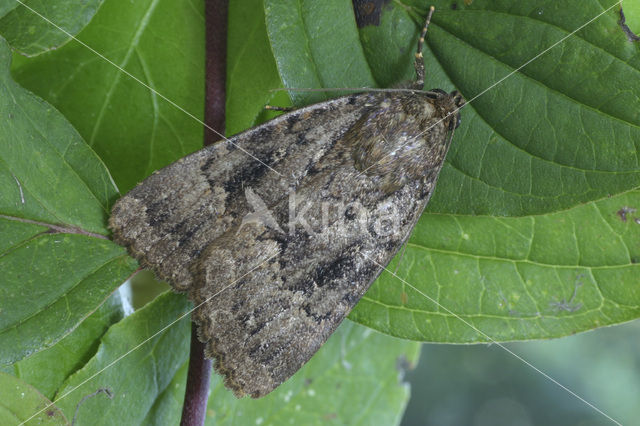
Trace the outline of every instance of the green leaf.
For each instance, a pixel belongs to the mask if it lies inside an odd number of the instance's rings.
[[[102,339],[97,352],[91,360],[67,380],[57,393],[55,403],[68,416],[73,415],[77,405],[84,396],[91,394],[98,389],[108,389],[113,395],[112,399],[98,395],[83,402],[78,411],[78,424],[100,425],[105,424],[140,424],[158,396],[165,391],[179,368],[186,362],[189,352],[190,324],[188,315],[174,324],[181,315],[188,311],[190,305],[184,296],[167,292],[109,329]]]
[[[415,20],[411,18],[404,8],[391,7],[383,9],[379,26],[366,26],[359,30],[361,44],[365,54],[365,59],[376,81],[376,87],[388,88],[403,82],[412,82],[415,78],[414,62],[417,36]],[[431,69],[427,65],[429,81],[431,79]]]
[[[624,3],[623,7],[625,18],[625,23],[634,34],[638,35],[640,32],[640,2],[634,1]]]
[[[541,4],[537,2],[510,8],[496,6],[491,10],[466,10],[443,12],[434,17],[435,26],[429,36],[429,46],[457,88],[469,99],[477,98],[463,112],[463,123],[449,157],[430,211],[514,216],[553,212],[627,191],[640,186],[640,170],[637,150],[640,146],[640,78],[640,57],[627,49],[628,43],[617,27],[617,11],[613,9],[574,35],[573,31],[602,12],[605,5],[595,1],[581,2],[579,19],[566,1]],[[532,58],[536,59],[495,87],[490,87]],[[545,54],[538,55],[566,37],[562,43]]]
[[[202,117],[203,105],[204,44],[202,2],[177,2],[169,0],[154,0],[134,1],[106,0],[89,24],[78,35],[79,40],[107,57],[113,64],[109,63],[78,42],[72,41],[59,49],[33,58],[16,60],[13,70],[17,81],[52,104],[64,114],[107,165],[119,188],[125,192],[153,171],[202,146],[204,127],[197,121]],[[125,74],[117,67],[122,68],[158,92],[154,93]],[[164,96],[195,117],[189,116],[159,96]]]
[[[432,203],[418,225],[400,266],[399,275],[423,293],[383,276],[353,313],[353,318],[385,332],[414,339],[459,342],[481,342],[485,338],[446,312],[445,307],[497,340],[549,338],[638,317],[637,271],[640,209],[638,151],[639,56],[636,45],[627,42],[619,28],[615,9],[571,36],[572,31],[611,5],[602,0],[527,1],[478,2],[451,11],[451,2],[435,1],[437,10],[426,41],[427,86],[461,90],[469,101],[481,94],[462,111],[463,118]],[[329,0],[323,3],[299,1],[265,3],[266,31],[274,57],[250,60],[251,52],[230,52],[229,65],[243,70],[229,73],[229,90],[261,91],[253,102],[238,103],[230,130],[252,120],[276,82],[272,64],[287,87],[344,87],[393,84],[412,77],[411,60],[425,5],[417,0],[410,6],[394,2],[384,9],[381,26],[356,29],[348,0]],[[56,104],[103,157],[125,190],[154,170],[201,145],[202,127],[73,41],[58,50],[32,59],[20,59],[14,68],[18,80]],[[202,111],[202,6],[157,0],[133,3],[108,0],[78,37],[197,115]],[[156,338],[154,349],[140,348],[60,402],[67,414],[74,412],[77,401],[104,385],[114,388],[114,401],[98,396],[85,401],[80,410],[87,423],[115,422],[130,423],[177,417],[181,384],[188,332],[186,323]],[[42,243],[50,210],[68,219],[55,223],[103,234],[110,196],[103,201],[63,202],[58,210],[48,206],[25,213],[20,209],[33,208],[31,191],[22,191],[26,207],[21,206],[22,174],[4,175],[3,207],[39,223],[13,221],[9,240],[0,242],[5,257],[14,255],[13,280],[30,266],[26,259],[49,259],[46,272],[60,274],[55,284],[86,274],[84,254],[96,248],[80,247],[74,238],[100,239],[74,235],[66,236],[71,252],[21,252]],[[338,345],[336,335],[323,349],[335,358],[310,373],[301,372],[270,400],[237,402],[216,387],[213,404],[233,405],[253,420],[277,421],[282,413],[296,415],[293,397],[314,404],[300,414],[315,421],[320,413],[331,415],[340,391],[330,385],[345,379],[340,351],[360,338],[348,333]],[[60,396],[177,316],[184,299],[168,294],[110,329],[95,356],[68,381]],[[403,404],[385,401],[388,395],[401,401],[407,394],[381,390],[363,410],[361,403],[371,382],[345,383],[349,400],[341,408],[348,422],[396,421]],[[348,361],[354,369],[371,361],[375,371],[392,376],[397,372],[373,358],[390,346],[382,340]],[[233,6],[232,34],[243,34],[234,26],[250,23],[257,48],[265,45],[258,13],[241,14]],[[482,95],[482,91],[567,35],[568,39]],[[27,187],[51,204],[51,179]],[[104,245],[93,259],[124,261]],[[254,45],[231,37],[234,48],[251,49]],[[114,272],[107,274],[114,286],[123,279]],[[316,97],[295,94],[296,104]],[[368,380],[368,373],[357,371],[353,379]],[[432,296],[444,307],[437,307],[424,296]],[[258,408],[246,409],[240,404],[255,402]],[[314,379],[307,387],[297,376]],[[368,418],[350,417],[356,410]],[[10,163],[24,161],[14,154]],[[38,156],[29,164],[41,164]]]
[[[367,66],[363,51],[359,42],[351,2],[331,0],[320,3],[311,1],[293,0],[264,0],[268,36],[271,42],[271,46],[284,86],[291,88],[310,88],[371,87],[374,83],[373,78]],[[317,92],[290,92],[293,103],[299,105],[320,101],[337,94]]]
[[[189,363],[187,361],[177,370],[171,382],[157,398],[150,410],[149,410],[141,424],[146,425],[169,424],[180,424],[182,410],[185,394],[187,376]]]
[[[9,0],[18,6],[4,16],[0,11],[0,33],[9,43],[15,49],[28,56],[36,55],[49,50],[59,47],[69,41],[75,35],[89,22],[100,6],[103,0],[25,0],[22,5],[15,0]]]
[[[3,284],[0,288],[0,299],[2,303],[2,315],[0,319],[0,360],[2,364],[11,363],[54,344],[77,327],[79,323],[97,308],[136,268],[136,262],[127,256],[124,249],[108,241],[79,235],[43,233],[14,247],[0,258],[0,269],[3,273]]]
[[[424,52],[427,72],[426,86],[460,90],[470,103],[462,111],[462,125],[458,129],[433,199],[419,222],[401,264],[400,275],[408,284],[384,273],[349,318],[392,335],[425,341],[468,342],[556,337],[638,318],[640,303],[633,288],[637,284],[640,228],[630,213],[626,223],[615,213],[625,207],[640,208],[636,189],[640,187],[640,55],[636,47],[628,43],[618,26],[618,9],[613,8],[585,27],[573,32],[616,2],[570,1],[478,2],[452,10],[450,1],[437,1]],[[383,9],[380,26],[360,29],[360,40],[366,59],[357,55],[321,57],[322,47],[308,48],[309,43],[335,43],[314,20],[303,18],[314,13],[314,5],[302,0],[288,3],[286,8],[303,28],[287,30],[309,36],[292,38],[285,47],[276,44],[282,16],[267,14],[267,27],[284,85],[310,84],[287,80],[286,75],[312,75],[319,86],[350,87],[348,80],[330,79],[353,67],[368,66],[375,80],[389,86],[413,75],[411,58],[417,36],[426,9],[424,2],[412,2],[411,7],[393,3]],[[454,318],[459,315],[490,338]],[[327,58],[328,67],[308,67]],[[424,295],[408,287],[416,286]]]
[[[601,12],[603,6],[597,1],[581,2],[580,15],[566,2],[554,2],[518,2],[518,6],[502,6],[502,2],[483,3],[486,10],[451,10],[448,2],[443,2],[434,15],[427,39],[427,86],[461,90],[470,103],[462,112],[463,125],[459,128],[436,193],[428,209],[432,212],[521,216],[557,211],[637,187],[640,183],[637,149],[640,145],[640,97],[640,60],[636,50],[631,51],[622,33],[617,30],[617,17],[614,9],[499,84],[494,84]],[[281,14],[267,15],[267,24],[280,73],[287,87],[352,87],[357,84],[342,76],[371,64],[377,80],[391,83],[403,80],[412,67],[409,53],[413,50],[419,27],[399,5],[383,12],[381,27],[366,27],[360,33],[366,58],[338,50],[332,55],[324,55],[337,42],[332,33],[305,16],[317,11],[309,2],[291,0],[287,5],[274,1],[292,15],[300,15],[301,29],[286,29],[310,35],[290,38],[288,45],[281,46],[278,37],[284,19]],[[398,49],[397,33],[405,37],[402,50],[387,61],[385,54]],[[314,81],[288,78],[289,75],[313,75]],[[400,63],[404,68],[402,75],[392,75]],[[352,44],[359,40],[336,35]],[[312,49],[306,48],[310,42],[322,45]],[[326,65],[309,67],[324,60]],[[343,4],[335,0],[330,4]]]
[[[223,386],[221,377],[216,375],[212,377],[206,425],[245,424],[277,425],[289,423],[296,424],[315,424],[321,421],[339,424],[398,424],[409,397],[409,388],[402,380],[404,369],[415,364],[418,358],[420,347],[417,343],[399,340],[376,332],[346,320],[311,360],[289,380],[269,395],[258,400],[246,398],[239,400]],[[174,424],[179,422],[179,414],[183,396],[187,370],[185,365],[178,371],[172,383],[156,402],[143,424]]]
[[[0,194],[0,268],[3,280],[0,290],[0,364],[10,363],[52,345],[71,331],[103,302],[115,288],[135,270],[137,263],[127,256],[124,249],[106,240],[102,235],[107,233],[106,220],[110,205],[117,193],[107,170],[99,159],[57,110],[16,84],[8,75],[10,52],[4,40],[0,39],[0,116],[8,118],[0,121],[0,186],[7,189]]]
[[[28,419],[30,419],[25,425],[68,425],[70,424],[61,411],[56,406],[49,406],[50,402],[35,389],[28,384],[13,376],[0,372],[0,424],[7,425],[21,424]],[[31,419],[33,414],[40,411],[47,406],[48,408]]]
[[[13,10],[19,6],[18,2],[14,0],[0,0],[0,18],[11,12]]]
[[[122,319],[124,313],[120,293],[116,292],[92,314],[77,327],[74,331],[46,350],[37,353],[12,365],[10,372],[17,377],[34,386],[48,398],[53,399],[56,391],[69,376],[84,365],[95,353],[101,337],[111,325]]]
[[[228,49],[226,100],[226,134],[232,135],[248,128],[255,124],[256,119],[263,112],[264,106],[274,98],[274,94],[271,90],[282,86],[270,48],[265,25],[265,18],[262,0],[246,0],[241,2],[230,2],[229,7]],[[277,106],[284,106],[281,101]]]
[[[4,40],[0,39],[0,113],[3,119],[0,123],[0,186],[7,189],[0,194],[0,214],[7,216],[68,226],[103,235],[107,234],[106,222],[112,202],[118,195],[107,170],[97,156],[84,142],[75,130],[55,108],[22,88],[14,82],[9,74],[10,52]]]
[[[396,278],[385,272],[356,307],[349,318],[387,333],[410,339],[449,343],[499,341],[559,337],[602,326],[628,321],[640,317],[640,294],[636,289],[640,272],[640,224],[635,221],[640,215],[628,214],[625,222],[618,213],[626,206],[640,206],[640,191],[636,190],[604,200],[585,204],[563,212],[546,215],[515,218],[481,217],[430,214],[424,215],[411,238]]]

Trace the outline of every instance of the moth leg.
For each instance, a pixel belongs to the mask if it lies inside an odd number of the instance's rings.
[[[290,112],[295,110],[297,108],[291,107],[282,107],[270,105],[265,105],[264,109],[274,111]]]
[[[430,21],[435,9],[434,6],[431,6],[421,33],[418,42],[414,65],[416,72],[416,80],[412,87],[415,89],[422,90],[424,86],[425,73],[425,69],[424,60],[422,52],[425,39],[428,28]]]

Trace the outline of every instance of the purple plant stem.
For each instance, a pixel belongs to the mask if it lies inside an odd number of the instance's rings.
[[[224,135],[225,111],[226,57],[228,0],[205,0],[205,36],[206,40],[205,83],[205,106],[204,123]],[[189,366],[181,422],[181,426],[204,426],[211,374],[211,360],[207,359],[204,353],[205,345],[197,339],[196,327],[192,324]],[[219,135],[205,127],[204,132],[204,146],[209,145],[222,138]]]

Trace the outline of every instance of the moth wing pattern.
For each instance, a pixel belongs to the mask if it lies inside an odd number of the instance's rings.
[[[114,207],[110,223],[116,242],[126,245],[143,266],[151,268],[178,291],[186,291],[197,307],[193,314],[201,341],[206,342],[208,355],[216,359],[216,368],[237,396],[262,397],[293,375],[318,350],[370,286],[408,237],[432,193],[450,141],[453,118],[449,118],[456,105],[455,95],[421,92],[432,96],[409,94],[365,93],[343,97],[297,110],[220,143],[197,152],[157,172],[120,199]],[[255,209],[257,194],[269,211],[261,215]],[[409,166],[397,160],[415,156],[419,160]],[[247,214],[257,214],[256,220],[246,221]],[[263,160],[251,159],[244,150]],[[403,138],[394,138],[402,127]],[[399,145],[411,138],[418,142]],[[285,226],[281,228],[270,225],[273,221]],[[267,164],[285,175],[273,173]]]
[[[259,224],[243,227],[239,233],[231,231],[208,248],[195,272],[202,275],[195,281],[201,285],[191,295],[197,305],[204,303],[205,309],[199,309],[194,318],[200,325],[201,340],[208,341],[208,354],[217,360],[217,368],[226,378],[228,386],[241,396],[245,392],[254,397],[262,397],[294,374],[320,348],[366,291],[381,271],[380,264],[386,265],[404,242],[421,213],[431,192],[433,182],[419,182],[389,194],[380,189],[379,183],[354,168],[353,150],[348,133],[315,164],[306,178],[296,187],[295,196],[301,203],[298,207],[305,212],[304,219],[309,229],[299,226],[286,234]],[[285,199],[270,207],[280,221],[286,222],[291,200]],[[321,200],[326,209],[315,205],[305,210],[305,200]],[[229,290],[224,291],[225,283],[234,283]],[[358,217],[362,213],[368,214],[366,218]]]
[[[153,269],[159,278],[168,282],[178,291],[186,291],[194,285],[190,269],[191,264],[208,245],[235,225],[251,207],[247,202],[244,189],[249,188],[268,205],[272,205],[280,199],[286,197],[292,181],[300,180],[315,160],[305,153],[311,149],[319,159],[340,134],[333,120],[339,120],[346,125],[357,119],[357,106],[348,104],[349,99],[332,105],[316,104],[279,117],[262,126],[257,127],[193,153],[155,172],[118,201],[113,207],[110,224],[115,242],[127,247],[130,253],[140,261],[142,267]],[[287,170],[287,177],[272,171]],[[316,126],[327,117],[326,125]],[[277,145],[268,142],[277,139]]]

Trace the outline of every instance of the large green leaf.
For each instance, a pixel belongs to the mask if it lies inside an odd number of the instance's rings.
[[[108,389],[114,398],[98,396],[85,400],[78,410],[78,423],[83,424],[99,425],[108,424],[139,424],[153,405],[155,400],[167,389],[179,368],[186,362],[189,352],[190,323],[188,315],[176,323],[176,319],[188,311],[190,305],[185,297],[168,292],[110,328],[102,338],[97,352],[85,365],[69,378],[59,390],[54,401],[67,416],[74,415],[77,405],[83,398],[99,389]]]
[[[636,46],[630,45],[618,29],[616,11],[612,10],[499,84],[492,85],[603,11],[598,1],[580,2],[580,14],[576,14],[577,1],[561,2],[517,2],[517,6],[503,6],[501,2],[482,3],[487,10],[451,10],[449,2],[442,2],[434,16],[427,40],[427,86],[461,90],[470,103],[462,112],[463,120],[429,212],[504,215],[530,215],[556,211],[635,188],[640,184],[637,150],[640,145],[640,97],[640,61]],[[377,81],[392,82],[402,80],[410,69],[418,26],[400,6],[384,11],[380,27],[362,29],[361,38],[367,57],[329,48],[342,39],[352,44],[358,41],[316,23],[316,9],[311,2],[292,0],[284,6],[282,2],[266,0],[266,8],[277,7],[302,16],[296,23],[302,27],[300,37],[288,38],[279,30],[294,19],[283,13],[267,14],[267,24],[280,73],[285,84],[312,87],[358,86],[356,82],[341,76],[368,66],[369,61]],[[401,75],[390,76],[398,62],[405,67]],[[399,52],[381,64],[382,59],[394,50]],[[310,75],[303,81],[292,76]],[[282,44],[278,37],[285,38],[289,44]],[[405,38],[404,43],[397,39],[398,33]],[[322,46],[309,49],[311,42]],[[328,65],[310,67],[322,61]]]
[[[100,6],[103,0],[27,0],[19,2],[15,0],[7,0],[11,3],[15,3],[16,7],[4,16],[0,10],[0,33],[9,43],[15,49],[26,55],[31,56],[59,47],[70,40],[75,35],[89,22]]]
[[[71,234],[49,234],[45,227],[32,237],[21,242],[5,252],[0,259],[0,269],[3,275],[0,297],[2,301],[2,316],[0,320],[0,359],[3,364],[11,363],[35,352],[49,347],[71,331],[103,302],[136,268],[137,263],[127,256],[123,249],[106,240]],[[12,221],[2,220],[1,227],[13,228]]]
[[[578,20],[570,7],[575,2],[565,1],[509,9],[467,10],[440,14],[435,21],[438,26],[430,35],[429,44],[447,74],[468,99],[478,96],[462,114],[466,122],[452,152],[430,211],[500,215],[528,215],[557,211],[639,187],[640,176],[637,150],[640,146],[640,69],[640,58],[637,51],[629,51],[629,44],[617,26],[617,11],[613,9],[574,35],[569,34],[602,11],[601,3],[594,1],[582,2]],[[520,71],[481,95],[484,90],[544,50],[568,36],[561,44],[535,59]],[[501,24],[479,30],[478,22],[489,22],[493,19]]]
[[[106,222],[111,204],[118,195],[107,170],[100,160],[59,112],[49,104],[25,90],[12,80],[9,71],[11,56],[5,41],[0,39],[0,109],[3,119],[0,123],[0,187],[5,188],[0,194],[0,214],[34,221],[59,224],[97,234],[107,235]]]
[[[390,334],[421,340],[476,342],[486,338],[453,317],[458,315],[496,340],[555,337],[638,317],[637,290],[640,229],[634,209],[640,208],[638,152],[638,46],[625,40],[613,9],[573,36],[571,32],[611,5],[603,0],[530,1],[472,2],[471,6],[440,1],[427,40],[427,86],[452,90],[458,87],[469,101],[564,36],[567,40],[473,101],[462,111],[463,119],[431,206],[417,227],[397,273],[407,282],[382,277],[352,314],[354,319]],[[254,118],[278,79],[273,74],[273,63],[285,85],[345,87],[377,84],[387,86],[412,77],[412,56],[425,4],[415,1],[413,7],[394,2],[383,11],[381,26],[356,29],[347,0],[328,0],[319,7],[317,2],[301,0],[287,3],[266,1],[266,28],[261,26],[258,14],[242,14],[232,7],[231,35],[243,33],[237,27],[250,22],[252,44],[230,39],[240,50],[230,49],[228,89],[261,91],[254,101],[246,100],[246,113],[229,115],[228,129],[238,129]],[[202,128],[73,41],[57,51],[30,60],[21,59],[14,69],[18,79],[61,109],[105,159],[124,190],[152,171],[200,145]],[[202,106],[202,5],[158,0],[139,3],[107,0],[80,38],[199,116]],[[143,348],[59,402],[68,415],[80,399],[104,385],[114,388],[116,399],[91,398],[81,406],[81,415],[95,422],[129,422],[177,417],[186,356],[186,324],[153,341],[165,351]],[[57,394],[63,394],[149,335],[151,330],[177,317],[176,296],[165,296],[111,329],[96,354]],[[215,390],[216,400],[263,422],[297,408],[286,399],[297,397],[307,403],[316,373],[308,389],[293,379],[275,401],[251,410]],[[104,218],[112,196],[102,203],[64,203],[55,212],[70,219],[54,222],[104,235]],[[43,225],[11,221],[10,238],[0,246],[10,254],[36,245],[30,242],[46,229],[51,206],[28,214]],[[30,195],[20,174],[6,175],[14,191],[2,208],[17,210]],[[394,421],[402,404],[391,405],[382,414],[374,410],[385,405],[375,399],[362,413]],[[74,251],[67,266],[61,261],[63,277],[86,270]],[[252,62],[250,48],[264,48],[267,33],[274,62],[261,52]],[[97,287],[117,285],[123,278],[111,271]],[[333,403],[330,394],[314,406],[324,414]],[[350,364],[366,364],[377,350],[370,349]],[[352,390],[345,408],[357,407],[359,394]],[[333,338],[325,347],[332,357],[340,356]],[[48,187],[41,182],[30,190],[47,189],[40,197],[50,203]],[[317,95],[299,94],[293,101],[306,103]],[[41,253],[66,258],[55,250],[55,233],[52,247]],[[344,348],[359,341],[356,334],[344,338]],[[335,359],[320,370],[340,367]],[[302,412],[317,421],[319,411]],[[68,245],[78,235],[66,235]],[[109,413],[96,420],[93,413]],[[424,297],[432,296],[442,307]]]
[[[625,23],[633,33],[637,36],[640,32],[640,2],[634,1],[624,3],[624,7]]]
[[[49,399],[53,399],[57,390],[70,375],[80,368],[95,354],[100,338],[111,325],[122,319],[123,315],[123,303],[121,299],[120,292],[116,292],[91,315],[78,326],[73,332],[66,336],[53,346],[37,353],[12,365],[5,370],[35,387]]]
[[[270,50],[266,31],[264,10],[262,6],[262,0],[247,0],[240,2],[229,2],[229,14],[228,45],[226,117],[226,133],[232,135],[246,129],[254,124],[256,119],[263,112],[265,104],[273,99],[275,95],[271,90],[281,86],[280,79],[273,56]],[[281,102],[277,106],[285,106]],[[233,25],[237,22],[242,25]],[[281,98],[286,94],[282,93]]]
[[[627,42],[618,25],[618,9],[613,8],[578,32],[573,32],[616,2],[567,0],[559,2],[473,2],[469,7],[460,2],[437,2],[425,49],[428,87],[458,88],[470,102],[462,111],[462,120],[430,206],[416,227],[399,271],[407,284],[385,273],[351,315],[352,319],[393,335],[426,341],[465,342],[556,337],[637,318],[640,313],[640,300],[634,296],[640,273],[636,263],[640,257],[640,227],[631,213],[625,223],[617,213],[624,207],[640,208],[640,158],[640,57],[637,46]],[[283,83],[313,85],[318,87],[353,86],[351,81],[334,77],[367,66],[377,82],[389,85],[412,76],[412,54],[420,22],[415,13],[425,14],[424,2],[415,2],[412,9],[394,3],[384,9],[380,26],[360,29],[360,38],[366,58],[310,46],[336,43],[332,29],[315,24],[313,3],[302,0],[286,3],[266,0],[266,8],[284,8],[290,13],[267,13],[267,26]],[[281,44],[279,29],[295,21],[301,35]],[[345,29],[336,37],[355,42]],[[329,67],[308,67],[325,60]],[[293,76],[311,76],[302,82]],[[471,324],[455,319],[458,314]]]
[[[42,100],[15,84],[8,74],[10,52],[4,40],[0,39],[0,116],[8,118],[0,121],[0,187],[5,188],[0,194],[0,270],[3,274],[0,289],[0,362],[4,364],[16,361],[34,352],[50,346],[76,327],[78,323],[96,309],[108,296],[136,268],[136,262],[127,256],[125,250],[105,239],[107,214],[117,193],[109,174],[100,160],[59,112]]]
[[[385,272],[351,314],[351,318],[388,333],[411,339],[452,343],[533,339],[565,336],[598,327],[631,320],[640,316],[640,293],[637,289],[640,278],[640,226],[630,214],[624,222],[617,213],[626,206],[640,206],[640,190],[634,190],[611,198],[581,205],[563,212],[546,215],[512,218],[430,214],[423,216],[410,241],[398,273],[399,279]]]
[[[28,384],[13,376],[0,372],[0,424],[5,425],[12,425],[25,424],[30,426],[35,425],[49,425],[53,426],[70,424],[61,411],[56,406],[50,406],[50,402],[35,389]],[[39,412],[38,416],[32,417],[35,412]],[[22,423],[29,419],[28,423]]]
[[[397,424],[409,397],[409,389],[402,381],[403,370],[416,362],[419,352],[419,344],[390,337],[346,321],[309,363],[290,380],[266,397],[259,400],[247,398],[239,400],[223,386],[220,376],[212,375],[212,387],[208,408],[207,424],[280,424],[292,420],[297,424],[309,424],[323,418],[345,424]],[[87,424],[175,424],[179,422],[186,380],[189,328],[186,319],[164,331],[110,367],[111,363],[176,318],[188,308],[184,296],[166,293],[109,330],[94,358],[61,388],[56,403],[68,415],[73,412],[75,406],[83,397],[99,388],[109,388],[115,396],[112,400],[98,397],[86,401],[79,412],[78,420]],[[84,381],[108,366],[95,378]]]
[[[17,60],[13,70],[17,81],[50,102],[64,114],[107,165],[119,188],[125,192],[153,171],[202,146],[203,126],[197,121],[202,115],[203,107],[204,43],[202,1],[145,0],[141,1],[105,0],[95,17],[78,35],[78,39],[113,62],[109,63],[84,46],[73,40],[61,48],[30,59],[24,58]],[[157,91],[153,92],[121,71],[118,66]],[[192,118],[159,96],[164,96],[190,113]]]
[[[309,0],[264,0],[268,36],[271,42],[271,47],[284,85],[289,88],[344,87],[371,87],[374,83],[365,59],[364,53],[358,39],[351,2],[347,1],[328,1],[320,3]],[[297,91],[291,93],[292,101],[298,105],[326,99],[330,93]]]
[[[323,418],[345,424],[397,424],[409,397],[409,389],[402,379],[404,370],[417,362],[420,346],[416,343],[393,338],[346,321],[313,359],[290,380],[266,397],[259,400],[247,398],[239,400],[223,386],[221,377],[213,375],[208,411],[208,424],[235,424],[240,418],[242,423],[281,424],[292,419],[299,424],[308,424]],[[105,334],[96,354],[61,387],[54,403],[68,416],[73,415],[79,400],[98,389],[109,389],[114,399],[98,396],[84,401],[78,412],[78,421],[84,424],[173,424],[179,421],[185,385],[189,335],[188,317],[163,330],[190,307],[185,297],[168,292],[114,326]],[[147,337],[152,339],[137,348]]]
[[[18,2],[14,0],[0,0],[0,18],[11,12],[13,10],[19,6]]]

